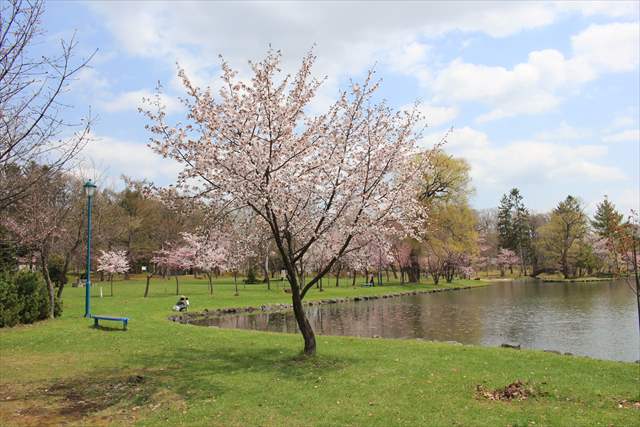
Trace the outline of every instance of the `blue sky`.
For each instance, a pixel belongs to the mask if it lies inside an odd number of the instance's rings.
[[[313,107],[321,111],[351,77],[358,80],[373,65],[383,82],[380,94],[398,109],[420,100],[429,125],[422,143],[427,147],[453,127],[446,150],[469,161],[475,187],[474,208],[496,207],[502,194],[515,186],[521,189],[529,206],[536,211],[548,210],[569,193],[581,198],[590,212],[605,193],[622,209],[638,208],[640,188],[640,76],[639,72],[640,34],[639,2],[571,2],[567,3],[483,2],[339,2],[202,2],[173,4],[168,2],[48,2],[43,24],[48,36],[38,48],[48,52],[75,31],[81,56],[98,49],[90,68],[83,71],[66,96],[77,116],[90,109],[98,118],[93,130],[95,140],[86,148],[84,171],[98,175],[103,185],[118,187],[121,173],[167,185],[177,173],[177,165],[160,158],[145,146],[149,136],[144,128],[145,120],[137,111],[141,98],[152,93],[158,80],[163,85],[169,110],[177,120],[182,112],[176,98],[183,93],[175,74],[177,61],[199,85],[217,85],[220,53],[235,67],[246,73],[246,60],[262,58],[269,44],[283,52],[285,70],[294,71],[303,54],[315,44],[317,74],[329,76]]]

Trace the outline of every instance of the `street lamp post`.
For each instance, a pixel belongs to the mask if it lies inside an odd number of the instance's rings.
[[[91,317],[90,296],[91,278],[90,280],[91,262],[91,236],[92,226],[91,222],[92,200],[97,186],[90,181],[89,179],[84,185],[85,194],[87,195],[87,248],[86,261],[86,272],[85,295],[85,317],[87,318]]]

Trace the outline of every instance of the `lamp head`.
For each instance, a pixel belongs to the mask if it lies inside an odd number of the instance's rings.
[[[95,193],[97,187],[90,179],[83,185],[86,194],[88,197],[92,197]]]

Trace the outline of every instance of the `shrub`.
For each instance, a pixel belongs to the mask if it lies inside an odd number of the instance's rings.
[[[32,323],[38,320],[47,319],[50,306],[48,292],[45,283],[38,274],[30,272],[19,272],[12,275],[5,273],[0,276],[0,327],[11,326],[21,323]],[[59,316],[62,312],[62,304],[56,298],[54,310],[54,315]]]
[[[20,313],[22,309],[22,302],[18,294],[15,282],[8,274],[4,273],[0,275],[0,327],[8,326],[8,327],[16,325],[20,320]]]

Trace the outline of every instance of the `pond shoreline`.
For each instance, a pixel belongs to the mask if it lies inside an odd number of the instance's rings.
[[[168,320],[179,323],[186,324],[190,324],[196,321],[201,321],[211,317],[216,317],[228,315],[270,312],[280,312],[293,310],[292,304],[281,303],[256,306],[251,306],[222,308],[211,310],[206,309],[198,312],[190,312],[174,314],[168,317]],[[463,286],[457,286],[446,288],[440,288],[421,290],[417,290],[402,292],[384,293],[373,295],[365,295],[350,297],[346,297],[314,300],[303,302],[303,306],[315,306],[350,302],[392,298],[414,295],[473,289],[490,285],[490,282],[483,282],[483,284],[471,286],[467,285]]]
[[[610,282],[616,278],[592,277],[585,277],[583,278],[577,278],[557,279],[547,278],[538,278],[536,279],[545,283],[579,283],[602,282]]]

